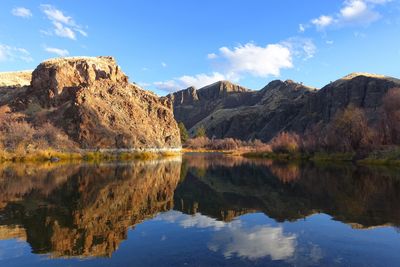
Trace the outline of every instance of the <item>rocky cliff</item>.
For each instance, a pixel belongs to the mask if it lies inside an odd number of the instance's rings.
[[[160,99],[155,95],[142,89],[136,85],[128,82],[128,78],[123,72],[112,57],[78,57],[74,58],[62,58],[48,60],[42,63],[33,71],[30,86],[4,88],[0,90],[0,109],[6,107],[14,113],[20,114],[36,128],[40,128],[42,124],[49,122],[61,130],[80,147],[89,149],[102,148],[112,149],[116,148],[137,149],[168,149],[180,147],[179,131],[173,115],[171,102],[167,99]]]
[[[255,138],[268,141],[282,131],[291,131],[303,133],[317,123],[327,124],[338,111],[351,104],[364,109],[370,121],[375,122],[379,116],[379,110],[383,97],[390,88],[400,87],[400,80],[385,76],[362,73],[354,73],[329,84],[319,90],[314,88],[305,86],[290,80],[284,81],[277,80],[271,82],[259,91],[251,91],[238,86],[234,86],[227,82],[221,82],[199,89],[189,88],[167,96],[174,102],[174,113],[177,121],[182,121],[192,134],[201,126],[205,127],[208,136],[220,138],[229,137],[247,140]],[[226,90],[224,94],[213,93],[211,97],[204,97],[211,88],[217,92],[221,84],[229,84],[232,90]]]
[[[230,108],[235,108],[246,103],[251,103],[252,92],[245,88],[231,83],[227,81],[221,81],[197,90],[196,88],[190,87],[184,90],[168,95],[167,98],[172,100],[174,107],[174,114],[177,121],[182,121],[187,128],[191,128],[198,122],[202,120],[219,109]]]

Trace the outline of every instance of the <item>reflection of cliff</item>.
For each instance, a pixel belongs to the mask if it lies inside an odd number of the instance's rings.
[[[71,165],[63,165],[56,168],[50,163],[36,164],[20,164],[7,163],[3,164],[0,164],[0,208],[3,208],[8,202],[20,200],[25,195],[33,191],[39,192],[43,195],[47,195],[58,186],[66,181],[69,175],[70,175],[75,171],[77,171],[77,166]]]
[[[26,231],[26,238],[32,247],[33,253],[51,253],[53,257],[68,256],[110,256],[117,248],[120,242],[126,238],[128,228],[161,211],[169,210],[173,205],[173,193],[179,180],[181,164],[179,160],[172,161],[137,162],[130,164],[109,164],[96,166],[92,165],[79,166],[75,168],[69,168],[71,172],[66,179],[55,188],[45,193],[40,189],[33,188],[21,192],[17,201],[8,203],[6,207],[0,213],[0,224],[7,225],[21,225]],[[49,172],[47,177],[49,181],[57,178],[58,173],[54,176]]]
[[[349,166],[320,167],[307,165],[286,165],[264,160],[252,160],[233,157],[221,157],[217,159],[207,160],[204,155],[202,159],[187,158],[185,162],[188,174],[186,179],[178,187],[175,194],[175,207],[183,212],[190,213],[198,212],[221,219],[228,220],[244,212],[259,210],[278,221],[293,220],[305,217],[316,212],[324,212],[345,223],[356,223],[358,227],[368,227],[386,224],[400,225],[400,175],[395,171],[391,173],[380,170]]]

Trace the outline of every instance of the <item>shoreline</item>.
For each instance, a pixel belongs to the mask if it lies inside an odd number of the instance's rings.
[[[96,162],[142,160],[149,160],[158,159],[193,153],[223,154],[233,156],[237,156],[247,158],[268,159],[287,162],[341,163],[349,163],[359,165],[394,166],[400,166],[400,158],[395,158],[387,156],[376,157],[377,151],[372,152],[363,158],[356,159],[356,153],[324,153],[320,152],[311,154],[303,153],[281,153],[245,150],[216,150],[198,149],[176,148],[151,148],[149,149],[91,149],[67,152],[48,149],[49,150],[40,150],[22,153],[20,154],[0,151],[0,163],[11,162]]]
[[[140,160],[147,160],[170,157],[176,156],[182,154],[181,149],[177,148],[165,149],[155,149],[106,149],[92,150],[92,149],[76,151],[60,151],[48,149],[49,150],[40,150],[23,153],[15,153],[0,151],[0,163],[5,162],[79,162],[108,161],[117,161]]]

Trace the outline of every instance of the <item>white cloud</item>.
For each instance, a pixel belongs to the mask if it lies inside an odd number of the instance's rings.
[[[218,230],[226,226],[226,223],[209,217],[198,213],[191,215],[184,214],[178,211],[170,211],[165,213],[160,214],[157,218],[159,220],[166,221],[172,223],[178,223],[181,227],[186,228],[213,228],[214,230]]]
[[[32,17],[32,13],[31,10],[28,9],[23,7],[16,7],[18,8],[13,8],[11,12],[12,14],[12,15],[24,18],[28,18]]]
[[[361,0],[352,0],[347,3],[347,5],[340,10],[340,14],[345,18],[352,19],[359,16],[365,12],[366,12],[368,8],[366,3]]]
[[[211,53],[207,55],[207,58],[210,59],[216,59],[218,57],[215,53]]]
[[[279,76],[281,69],[293,68],[293,65],[291,51],[286,47],[280,44],[269,44],[264,47],[258,46],[252,43],[246,43],[248,44],[238,46],[231,49],[227,47],[220,47],[218,57],[221,61],[223,67],[228,76],[236,77],[247,74],[257,77]]]
[[[165,62],[161,62],[161,66],[164,68],[168,66],[167,65]]]
[[[379,19],[381,15],[377,12],[372,9],[372,7],[367,5],[367,3],[362,0],[350,0],[345,2],[345,6],[340,10],[340,23],[364,24],[368,24]]]
[[[54,27],[55,25],[54,31],[57,36],[64,37],[74,40],[76,40],[76,36],[74,31],[68,27],[64,26],[62,23],[55,21],[53,23]]]
[[[57,9],[51,5],[45,4],[46,5],[41,5],[42,10],[47,16],[51,21],[56,21],[69,25],[75,24],[72,18],[72,17],[64,15],[62,11]]]
[[[30,54],[27,50],[23,48],[15,47],[3,44],[0,44],[0,62],[4,62],[17,60],[21,60],[27,62],[31,62],[34,60],[33,59]]]
[[[328,15],[323,15],[310,21],[320,30],[326,29],[327,27],[332,26],[341,27],[349,25],[368,25],[373,22],[381,18],[382,16],[376,9],[376,5],[384,5],[392,0],[346,0],[343,2],[343,6],[336,14],[327,16]]]
[[[304,33],[306,29],[305,25],[301,24],[299,24],[299,32],[303,33],[303,31]]]
[[[191,215],[187,215],[177,211],[171,211],[157,215],[157,220],[165,221],[177,224],[184,228],[201,228],[199,229],[209,228],[215,231],[211,240],[208,244],[208,248],[212,251],[216,252],[220,251],[226,258],[231,258],[234,256],[255,260],[269,256],[273,260],[287,260],[294,255],[296,247],[296,235],[292,234],[285,234],[282,227],[261,226],[247,227],[243,224],[241,220],[235,220],[231,222],[223,222],[198,213]]]
[[[69,51],[65,49],[62,49],[50,47],[46,47],[45,50],[46,52],[55,54],[59,56],[64,57],[69,55]]]
[[[197,88],[200,88],[218,81],[225,80],[226,76],[218,72],[215,72],[209,75],[207,74],[198,74],[193,76],[187,75],[182,76],[171,80],[155,82],[154,85],[157,89],[162,90],[169,92],[175,92],[173,91],[184,89],[188,87],[193,86]]]
[[[253,43],[249,43],[231,48],[225,47],[221,47],[218,53],[211,53],[206,56],[214,63],[215,69],[212,73],[202,73],[195,75],[186,75],[169,80],[152,83],[157,89],[171,92],[193,86],[199,88],[223,80],[230,80],[236,82],[248,75],[252,76],[265,78],[271,76],[279,76],[282,69],[294,68],[293,58],[301,58],[305,60],[313,57],[316,51],[316,47],[311,39],[301,38],[292,38],[277,44],[269,44],[265,46],[259,46]]]
[[[304,60],[309,60],[307,59],[313,58],[317,50],[317,49],[315,45],[311,39],[307,38],[292,37],[281,43],[283,45],[289,49],[294,57],[300,58]]]
[[[60,10],[51,5],[45,4],[47,5],[41,5],[41,9],[43,12],[52,23],[54,27],[53,31],[55,35],[62,37],[71,39],[76,41],[76,32],[85,37],[86,37],[88,33],[84,31],[81,26],[77,24],[71,16],[66,15]],[[46,31],[41,30],[45,33]]]
[[[190,86],[194,86],[198,88],[214,83],[218,81],[225,80],[226,76],[218,72],[213,72],[213,73],[209,75],[205,74],[199,74],[192,76],[186,75],[179,78],[178,79],[179,81],[187,87]]]
[[[324,28],[330,25],[334,22],[333,18],[331,16],[321,15],[321,16],[312,20],[311,23],[318,27],[319,29]]]
[[[294,255],[296,244],[296,234],[284,234],[282,227],[258,226],[249,229],[231,224],[215,234],[212,241],[208,244],[208,248],[214,252],[221,251],[226,259],[236,256],[253,260],[269,256],[273,260],[286,260]]]

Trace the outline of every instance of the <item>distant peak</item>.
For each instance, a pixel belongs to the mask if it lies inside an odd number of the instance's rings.
[[[354,72],[347,75],[342,78],[344,80],[350,80],[357,77],[362,76],[374,78],[384,79],[389,77],[382,75],[370,73],[362,72]]]
[[[300,83],[289,79],[284,81],[277,79],[279,80],[274,80],[270,82],[263,88],[260,90],[262,91],[274,89],[282,89],[282,86],[285,86],[284,87],[292,90],[296,90],[303,89],[312,91],[316,89],[316,88],[304,85],[300,81]]]
[[[221,80],[209,85],[205,86],[198,90],[215,90],[229,92],[239,92],[248,91],[250,90],[246,88],[237,84],[235,84],[227,80]]]
[[[377,74],[362,72],[355,72],[349,74],[334,82],[336,84],[340,84],[344,82],[349,81],[358,77],[366,77],[374,79],[381,79],[389,81],[396,83],[400,83],[400,81],[399,79],[388,76]]]

